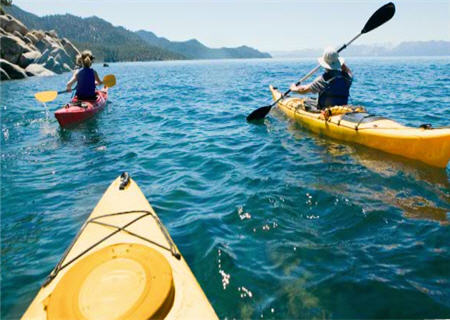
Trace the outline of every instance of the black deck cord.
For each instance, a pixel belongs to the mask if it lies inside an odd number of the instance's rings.
[[[87,221],[80,230],[70,246],[67,248],[59,262],[47,278],[42,286],[45,287],[57,276],[60,271],[77,260],[98,245],[121,231],[123,231],[138,238],[154,244],[163,249],[170,251],[177,260],[181,260],[181,254],[177,251],[176,247],[165,228],[162,224],[158,217],[149,211],[143,210],[136,211],[129,211],[107,214],[95,217]],[[116,228],[116,230],[101,239],[64,264],[62,264],[63,262],[81,234],[85,229],[89,223],[93,223],[105,226]],[[170,248],[158,244],[151,240],[125,229],[129,226],[133,224],[137,221],[148,216],[154,218],[164,235],[170,246]],[[143,213],[142,215],[134,219],[121,227],[97,221],[97,219],[112,216],[126,214],[130,214],[132,213]]]
[[[427,123],[429,124],[423,124],[418,127],[424,129],[428,130],[443,129],[450,128],[450,126],[443,126],[434,128],[433,129],[432,124]]]
[[[368,115],[361,118],[358,122],[354,129],[356,130],[354,131],[358,131],[359,130],[359,126],[363,121],[364,120],[368,118],[376,116],[377,115],[372,114],[368,114]]]
[[[427,124],[423,124],[418,127],[423,129],[427,129],[426,130],[432,129],[432,124],[428,123]]]

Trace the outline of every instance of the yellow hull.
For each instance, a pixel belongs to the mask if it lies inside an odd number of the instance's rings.
[[[445,168],[450,158],[450,128],[427,129],[408,127],[402,125],[394,121],[387,119],[378,120],[367,123],[362,123],[358,126],[353,122],[345,121],[342,114],[330,116],[327,120],[320,114],[308,112],[303,109],[304,99],[298,98],[287,98],[280,101],[278,104],[279,109],[284,112],[287,116],[313,132],[333,138],[345,141],[353,142],[373,148],[412,159],[421,161],[427,164],[438,167]],[[277,100],[282,94],[271,86],[270,88],[274,100]]]
[[[177,319],[217,319],[215,312],[191,271],[154,211],[137,185],[133,180],[119,177],[109,187],[95,208],[70,247],[26,311],[21,319],[145,319],[154,318]],[[121,191],[119,187],[124,182],[129,182]]]

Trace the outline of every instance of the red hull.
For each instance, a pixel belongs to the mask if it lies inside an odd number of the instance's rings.
[[[97,113],[105,108],[108,95],[107,89],[97,91],[97,101],[83,101],[83,106],[72,105],[78,101],[76,97],[70,103],[55,112],[55,116],[59,123],[61,127],[71,126],[82,122],[92,117]]]

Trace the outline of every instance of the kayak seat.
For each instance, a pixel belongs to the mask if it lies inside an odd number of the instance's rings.
[[[88,102],[89,102],[93,103],[97,101],[98,97],[98,93],[96,91],[96,95],[91,97],[81,98],[77,96],[76,96],[74,100],[70,105],[72,106],[76,106],[84,108],[86,108],[89,106],[85,103]]]
[[[313,113],[320,113],[321,111],[318,107],[318,101],[315,99],[310,98],[306,98],[303,102],[303,109],[306,111]]]
[[[78,96],[76,97],[77,101],[84,101],[95,102],[97,99],[97,95],[98,97],[97,92],[95,96],[87,97],[78,97]]]
[[[88,106],[87,101],[85,100],[81,101],[77,101],[73,102],[68,105],[70,108],[70,106],[74,106],[78,107],[87,108]]]

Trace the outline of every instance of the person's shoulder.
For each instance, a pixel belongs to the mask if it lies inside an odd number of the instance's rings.
[[[321,92],[326,85],[327,82],[324,80],[323,75],[319,75],[315,80],[308,85],[308,86],[312,93],[317,93]]]
[[[321,80],[326,81],[327,81],[336,76],[335,72],[332,70],[328,70],[330,71],[326,71],[322,74],[321,79]]]
[[[343,76],[350,80],[354,79],[353,78],[353,74],[350,72],[342,72]]]
[[[324,81],[324,77],[325,73],[321,74],[323,75],[319,75],[312,81],[315,82]]]

